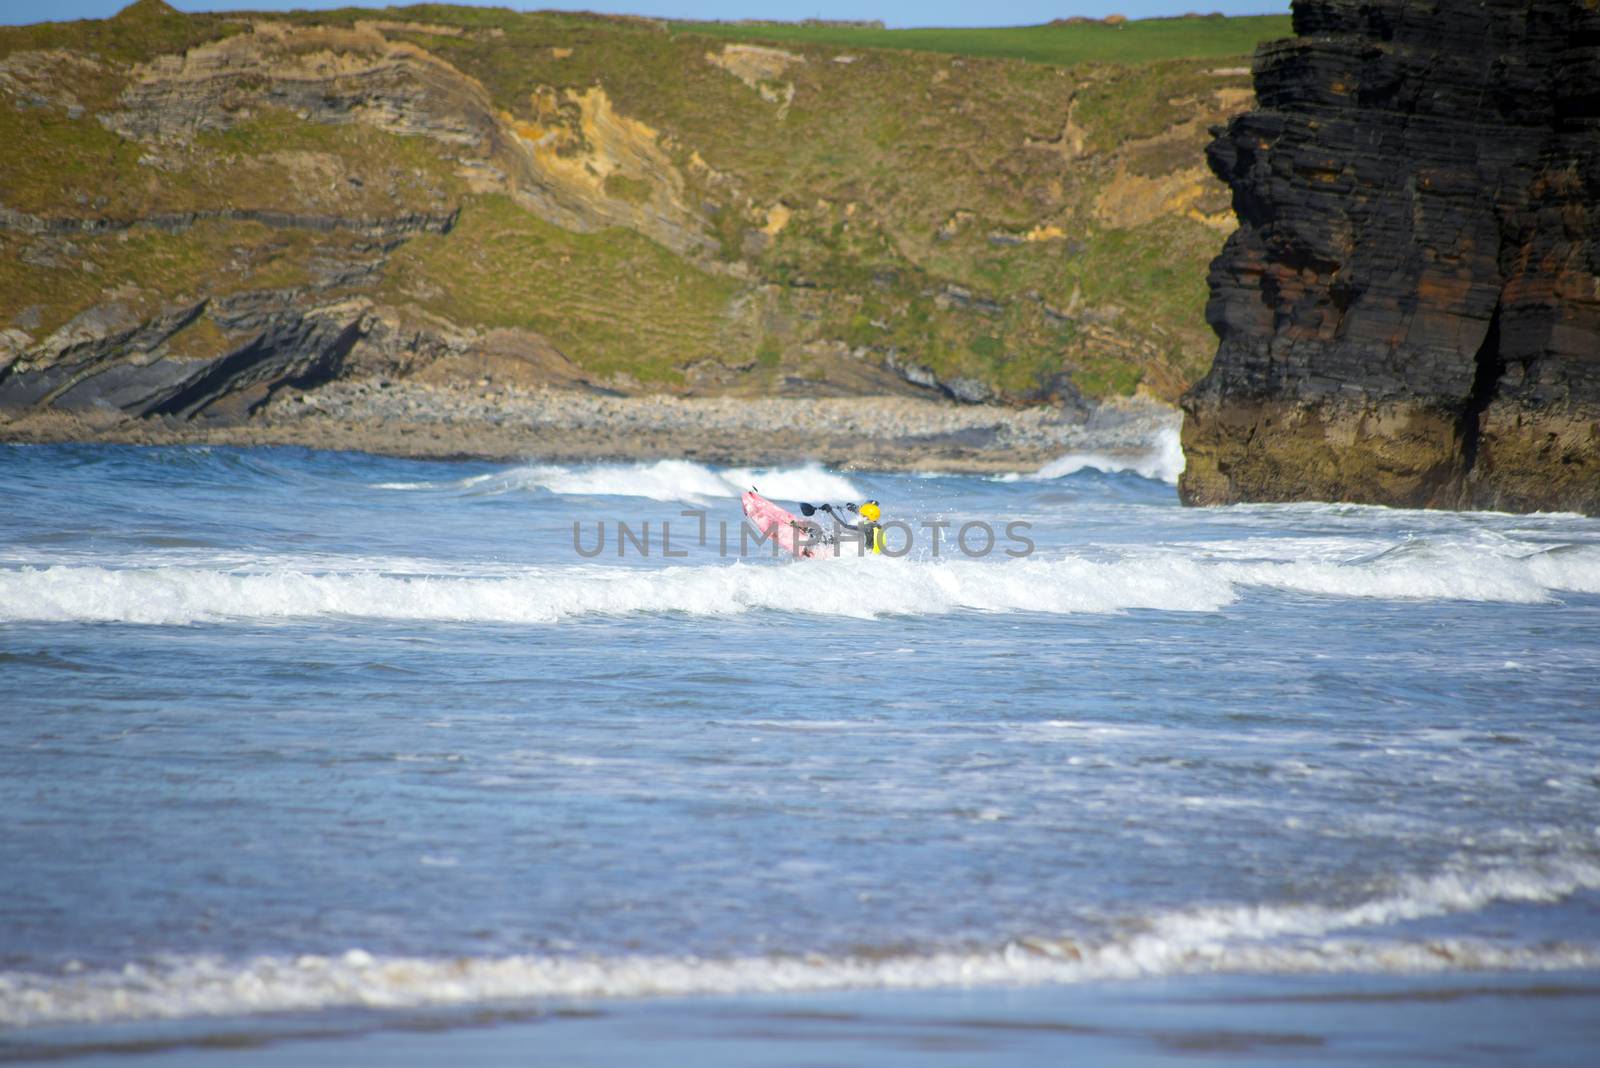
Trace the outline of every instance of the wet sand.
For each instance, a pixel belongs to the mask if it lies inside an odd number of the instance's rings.
[[[249,419],[229,426],[197,420],[129,420],[109,412],[39,413],[0,419],[0,442],[88,441],[143,444],[288,445],[418,458],[539,459],[562,462],[675,458],[727,464],[764,464],[814,461],[840,469],[990,473],[1032,470],[1068,452],[1087,449],[1134,455],[1148,450],[1157,435],[1177,424],[1175,411],[1140,399],[1104,405],[1092,411],[957,404],[894,396],[843,398],[621,397],[569,390],[449,389],[415,383],[369,381],[333,384],[311,392],[281,392]]]
[[[854,1065],[955,1068],[1076,1064],[1123,1066],[1192,1064],[1443,1065],[1587,1065],[1600,1039],[1600,988],[1591,974],[1415,976],[1198,977],[1037,988],[877,992],[592,1002],[450,1015],[353,1014],[141,1026],[90,1047],[75,1047],[64,1033],[33,1049],[37,1055],[95,1067],[147,1062],[128,1055],[157,1053],[160,1063],[185,1068],[278,1068],[284,1066],[556,1065],[588,1068],[687,1063],[709,1068],[761,1065]]]

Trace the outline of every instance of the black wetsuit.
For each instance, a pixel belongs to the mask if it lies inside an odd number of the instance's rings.
[[[842,527],[859,533],[862,539],[862,543],[866,550],[873,552],[881,552],[882,538],[882,526],[876,521],[863,518],[859,524],[854,525],[841,522]]]

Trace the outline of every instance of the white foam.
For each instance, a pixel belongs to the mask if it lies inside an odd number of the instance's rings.
[[[1175,485],[1187,464],[1181,446],[1179,429],[1175,425],[1162,428],[1145,449],[1124,453],[1112,453],[1096,451],[1070,452],[1046,464],[1032,477],[1041,480],[1060,478],[1091,468],[1105,473],[1132,472],[1143,477]]]
[[[1190,611],[1214,611],[1235,597],[1229,582],[1186,560],[1176,556],[1155,566],[1145,561],[1032,560],[923,562],[849,558],[783,566],[744,564],[670,567],[656,570],[601,566],[535,568],[497,577],[413,576],[360,573],[315,574],[283,569],[249,572],[172,567],[111,569],[91,565],[0,571],[0,620],[125,622],[147,624],[184,624],[208,621],[346,616],[398,620],[546,623],[583,616],[652,613],[728,616],[759,610],[864,618],[886,615],[936,615],[964,609],[995,612],[1102,613],[1138,608]]]
[[[1392,888],[1356,903],[1342,907],[1316,904],[1214,907],[1174,913],[1161,917],[1141,939],[1151,939],[1160,947],[1293,937],[1320,937],[1331,932],[1384,927],[1435,916],[1473,912],[1495,902],[1555,903],[1583,890],[1600,889],[1600,865],[1587,860],[1559,860],[1539,867],[1448,870],[1427,877],[1409,876],[1397,880]]]
[[[1549,903],[1600,885],[1600,868],[1586,862],[1557,863],[1544,869],[1451,874],[1401,881],[1393,890],[1344,908],[1291,905],[1200,909],[1156,917],[1129,936],[1102,941],[1028,936],[991,949],[933,951],[887,955],[777,955],[706,959],[691,956],[431,958],[377,957],[357,948],[339,956],[261,957],[235,962],[208,956],[168,957],[99,971],[70,966],[58,973],[16,972],[0,974],[0,1026],[14,1028],[358,1007],[381,1009],[425,1008],[513,1001],[818,991],[859,988],[901,989],[1078,982],[1209,973],[1431,973],[1482,970],[1591,970],[1600,968],[1600,945],[1567,943],[1509,944],[1477,938],[1328,937],[1331,932],[1357,930],[1483,907],[1497,901]]]
[[[1064,940],[1023,939],[993,951],[876,957],[775,956],[711,960],[689,957],[576,958],[529,956],[439,959],[372,956],[356,949],[342,956],[258,957],[240,964],[209,957],[177,958],[117,970],[70,975],[15,973],[0,978],[0,1025],[10,1029],[102,1024],[117,1021],[315,1011],[335,1008],[416,1009],[526,1001],[814,992],[848,989],[915,989],[1067,983],[1207,973],[1333,974],[1338,973],[1415,974],[1482,970],[1503,971],[1591,970],[1600,967],[1600,948],[1566,944],[1508,948],[1471,939],[1436,939],[1419,943],[1346,939],[1305,946],[1265,947],[1194,946],[1154,961],[1115,950],[1084,949]]]
[[[1129,610],[1214,611],[1232,603],[1249,587],[1331,597],[1541,603],[1560,593],[1600,593],[1600,546],[1566,546],[1539,551],[1513,542],[1492,550],[1475,543],[1439,543],[1342,562],[1313,551],[1310,559],[1248,560],[1198,546],[1143,547],[1101,560],[1075,556],[1010,560],[999,551],[983,559],[843,559],[769,566],[769,562],[642,568],[593,564],[539,567],[491,573],[459,564],[286,557],[246,563],[106,567],[88,563],[0,568],[0,621],[80,621],[176,624],[238,619],[279,619],[345,616],[400,620],[545,623],[586,616],[655,613],[726,616],[761,610],[863,618],[891,615],[926,616],[965,610],[992,612],[1109,613]]]
[[[795,467],[718,469],[690,461],[663,460],[649,463],[579,465],[532,464],[444,483],[412,482],[374,484],[373,488],[399,490],[442,489],[489,495],[534,490],[573,496],[629,496],[664,501],[696,501],[734,497],[755,485],[764,495],[782,500],[845,501],[863,495],[849,479],[814,464]]]
[[[1325,596],[1423,600],[1459,600],[1514,603],[1539,603],[1549,601],[1555,592],[1600,593],[1600,547],[1591,546],[1544,549],[1509,547],[1494,552],[1478,544],[1442,543],[1434,545],[1423,544],[1352,562],[1314,559],[1216,563],[1216,574],[1235,583]]]

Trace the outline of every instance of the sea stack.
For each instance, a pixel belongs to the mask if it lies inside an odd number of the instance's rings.
[[[1211,267],[1207,316],[1220,341],[1212,370],[1185,395],[1183,500],[1191,504],[1318,499],[1415,507],[1600,512],[1600,0],[1295,0],[1294,38],[1261,46],[1253,64],[1258,107],[1219,129],[1207,155],[1212,169],[1230,186],[1240,226]]]

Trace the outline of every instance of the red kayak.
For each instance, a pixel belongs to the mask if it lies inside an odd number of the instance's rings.
[[[818,555],[817,548],[803,546],[804,530],[811,529],[813,525],[798,518],[788,511],[752,491],[747,491],[741,497],[744,514],[763,535],[771,535],[783,551],[800,558],[811,558]]]

